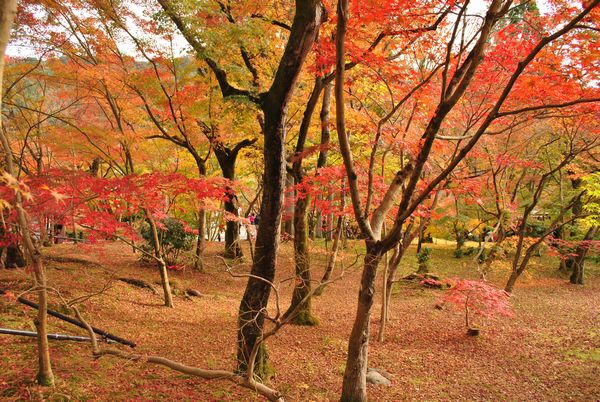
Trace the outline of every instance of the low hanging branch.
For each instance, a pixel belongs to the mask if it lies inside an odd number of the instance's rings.
[[[125,345],[133,348],[137,345],[135,342],[125,339],[107,332],[103,330],[98,328],[92,327],[93,332],[101,336],[102,338],[111,340]],[[72,317],[58,312],[50,309],[46,312],[50,315],[77,326],[81,328],[87,329],[85,324]],[[40,308],[38,304],[22,297],[18,297],[17,301],[32,308],[36,309]],[[0,289],[0,295],[7,294],[7,291]]]

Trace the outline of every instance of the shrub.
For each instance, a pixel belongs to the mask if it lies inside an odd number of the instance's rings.
[[[161,222],[158,230],[160,245],[166,260],[167,265],[172,267],[179,266],[178,262],[182,251],[190,250],[193,245],[194,236],[179,219],[167,218]],[[147,244],[142,248],[151,255],[153,251],[153,240],[151,228],[147,225],[142,228],[141,233]]]

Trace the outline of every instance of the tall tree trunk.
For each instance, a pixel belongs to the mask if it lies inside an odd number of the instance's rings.
[[[317,162],[317,169],[327,166],[328,153],[328,149],[330,142],[330,117],[331,101],[333,90],[333,81],[329,80],[325,85],[323,89],[323,94],[322,105],[320,113],[321,131],[321,139],[320,144],[321,148]],[[333,220],[334,218],[333,213],[329,213],[327,217],[326,226],[326,231],[325,236],[327,240],[332,240],[333,236]],[[324,218],[319,210],[319,218],[322,220]],[[333,201],[333,194],[329,194],[330,201]],[[316,224],[321,225],[321,220]]]
[[[15,206],[20,232],[33,269],[34,280],[37,290],[39,308],[34,322],[37,330],[38,362],[37,382],[44,386],[54,386],[54,377],[51,364],[47,334],[47,307],[48,303],[47,294],[46,272],[42,263],[40,251],[33,241],[30,231],[28,218],[23,207],[22,196],[20,192],[16,190],[15,197]],[[0,88],[2,88],[4,65],[4,58],[13,23],[17,10],[16,0],[5,0],[0,5]],[[12,151],[8,140],[2,127],[2,121],[0,115],[0,141],[4,150],[6,169],[11,176],[17,177],[13,161]],[[0,98],[0,110],[3,102]]]
[[[261,341],[267,306],[275,273],[281,221],[285,180],[285,127],[281,117],[283,113],[279,116],[276,110],[265,109],[265,129],[263,191],[263,197],[260,213],[261,218],[258,227],[254,258],[251,273],[239,308],[238,327],[238,347],[237,358],[239,371],[245,371],[248,365],[248,361],[255,343]],[[255,372],[259,377],[264,378],[270,375],[270,369],[264,348],[260,348],[255,365]]]
[[[161,249],[159,236],[157,227],[153,217],[149,215],[147,211],[144,211],[151,229],[154,258],[157,263],[161,279],[161,283],[163,290],[164,305],[171,308],[174,307],[173,302],[172,291],[171,291],[167,268],[165,259]]]
[[[285,119],[289,102],[305,59],[316,39],[324,16],[321,2],[317,0],[296,1],[296,11],[287,44],[270,90],[261,97],[261,107],[264,113],[264,154],[263,195],[253,263],[250,276],[239,308],[238,329],[238,370],[245,371],[254,345],[261,340],[267,306],[275,273],[282,210],[283,194],[285,182],[285,142],[286,136]],[[265,349],[261,346],[255,364],[255,372],[260,378],[268,375],[269,368]]]
[[[330,280],[337,259],[337,255],[341,244],[341,238],[343,231],[344,217],[340,216],[337,223],[335,236],[333,242],[332,248],[327,261],[327,265],[322,278],[321,281],[322,284]],[[321,285],[314,294],[317,296],[322,294],[324,290],[324,285]]]
[[[296,282],[293,293],[291,304],[285,315],[288,316],[292,311],[296,310],[296,315],[292,319],[292,323],[298,325],[314,326],[319,324],[319,320],[311,313],[311,290],[312,286],[311,281],[310,258],[308,243],[307,216],[307,212],[311,197],[307,194],[305,197],[296,199],[294,211],[294,226],[296,235],[294,237],[295,265]]]
[[[238,220],[239,216],[237,197],[230,192],[234,191],[230,188],[228,186],[226,190],[229,194],[224,201],[224,209],[233,219],[226,220],[225,235],[225,257],[228,258],[235,259],[243,257],[243,253],[241,248],[239,235],[240,231],[240,225]]]
[[[313,240],[318,228],[309,229],[308,220],[308,210],[312,200],[308,193],[303,194],[296,190],[295,197],[295,204],[293,208],[295,267],[296,279],[291,304],[285,315],[287,316],[293,311],[299,312],[291,321],[298,325],[318,325],[318,319],[311,314],[311,284],[310,259],[308,245],[309,232]],[[293,180],[300,185],[305,177],[303,167],[303,154],[313,113],[316,108],[323,87],[321,78],[317,77],[307,104],[300,127],[292,166]],[[313,211],[311,223],[315,223],[315,215]],[[299,306],[303,300],[305,301]]]
[[[598,226],[594,225],[589,228],[584,238],[582,243],[578,246],[576,251],[575,256],[572,260],[572,272],[570,278],[570,283],[584,285],[584,268],[585,258],[590,246],[586,243],[593,240],[598,230]]]
[[[198,210],[198,220],[197,225],[198,235],[195,252],[194,269],[201,272],[204,270],[203,259],[206,237],[206,212],[203,205]],[[205,162],[191,146],[187,148],[194,158],[198,169],[199,177],[203,178],[206,174],[206,169]]]
[[[416,251],[417,254],[421,252],[424,241],[425,232],[427,228],[426,224],[425,226],[420,226],[419,229],[417,246]]]
[[[204,208],[200,207],[198,211],[198,221],[197,225],[198,235],[196,246],[195,253],[194,269],[201,272],[204,270],[203,261],[203,254],[205,245],[206,227],[206,212]]]
[[[234,259],[243,257],[243,254],[240,242],[240,234],[239,211],[237,197],[233,188],[227,186],[225,191],[226,195],[224,203],[224,210],[234,219],[228,219],[226,223],[225,238],[225,257]],[[223,177],[231,181],[235,181],[235,168],[238,154],[240,150],[254,143],[257,139],[251,140],[247,139],[240,142],[233,148],[226,147],[221,143],[214,141],[213,144],[214,151],[222,171]]]
[[[357,310],[354,323],[349,340],[348,351],[342,389],[341,401],[346,402],[367,401],[366,376],[368,365],[368,348],[370,332],[370,322],[371,310],[374,298],[376,274],[378,265],[382,256],[379,250],[372,244],[367,244],[367,251],[364,261],[364,267],[359,294]]]
[[[389,262],[387,251],[384,255],[384,271],[382,280],[381,311],[380,326],[378,336],[378,342],[383,342],[384,341],[386,325],[388,320],[388,306],[389,300],[387,291],[388,291],[387,285],[390,274],[389,270],[390,266],[390,260]]]
[[[47,284],[45,268],[43,267],[39,250],[31,255],[32,262],[36,284],[41,289],[37,292],[39,308],[34,322],[38,335],[37,339],[38,349],[38,371],[36,377],[38,384],[45,386],[54,386],[54,377],[51,364],[49,348],[47,335],[48,333],[47,322],[48,299],[46,290]]]
[[[320,210],[316,210],[315,213],[315,222],[314,237],[318,239],[323,238],[323,218],[322,214]]]
[[[286,174],[286,189],[288,190],[284,196],[284,204],[286,205],[285,209],[284,214],[288,218],[283,221],[283,233],[285,233],[292,237],[295,236],[294,218],[295,208],[293,203],[286,200],[285,197],[289,196],[289,198],[292,198],[292,193],[290,189],[294,189],[295,181],[294,176],[288,172]]]

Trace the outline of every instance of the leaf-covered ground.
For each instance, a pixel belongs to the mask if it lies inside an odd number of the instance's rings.
[[[369,385],[369,398],[374,401],[425,400],[557,400],[596,401],[600,396],[600,268],[589,262],[586,287],[571,285],[556,272],[557,262],[548,257],[534,259],[530,271],[518,283],[512,301],[516,314],[514,318],[480,322],[482,333],[478,338],[466,337],[463,315],[457,311],[433,308],[443,292],[400,282],[392,298],[391,317],[384,342],[377,342],[380,304],[376,302],[371,327],[370,366],[384,369],[393,375],[392,387]],[[194,288],[202,291],[203,297],[190,299],[177,295],[174,309],[163,308],[160,296],[116,280],[103,294],[86,301],[81,310],[93,325],[138,342],[137,352],[164,356],[191,365],[209,368],[234,368],[236,312],[246,281],[228,276],[218,255],[222,244],[209,244],[206,273],[188,271],[171,274],[176,289]],[[174,372],[164,368],[110,357],[94,360],[86,343],[51,341],[51,351],[57,386],[50,390],[35,386],[35,339],[0,335],[0,400],[104,401],[113,400],[144,401],[167,400],[211,401],[239,401],[262,400],[251,392],[224,381],[206,381]],[[361,264],[352,265],[356,258],[351,247],[345,250],[346,275],[313,301],[314,310],[321,323],[317,328],[287,326],[268,343],[269,354],[277,372],[270,384],[283,392],[289,401],[314,401],[337,400],[340,391],[348,337],[354,316]],[[158,281],[158,272],[151,266],[141,266],[129,247],[105,242],[100,253],[80,246],[60,245],[45,250],[49,256],[61,256],[63,262],[47,259],[49,284],[68,298],[99,291],[111,276],[143,278],[150,282]],[[444,277],[477,277],[470,257],[452,258],[452,246],[434,246],[430,269]],[[33,329],[34,310],[0,297],[0,327]],[[28,274],[22,270],[2,270],[0,274],[0,287],[18,293],[28,287]],[[284,243],[279,265],[278,280],[292,277],[291,243]],[[51,332],[85,335],[81,330],[50,316],[49,321]],[[316,278],[322,274],[325,254],[321,246],[313,245],[313,264]],[[506,264],[496,264],[490,278],[501,285],[507,275]],[[289,280],[281,284],[282,309],[288,306],[293,281]],[[410,250],[400,275],[410,274],[417,263]],[[52,293],[52,307],[60,309],[58,298]],[[246,264],[235,269],[247,273]]]

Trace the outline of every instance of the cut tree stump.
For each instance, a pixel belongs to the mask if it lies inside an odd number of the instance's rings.
[[[467,331],[468,336],[470,336],[474,337],[479,336],[480,332],[480,329],[476,328],[469,328]]]

